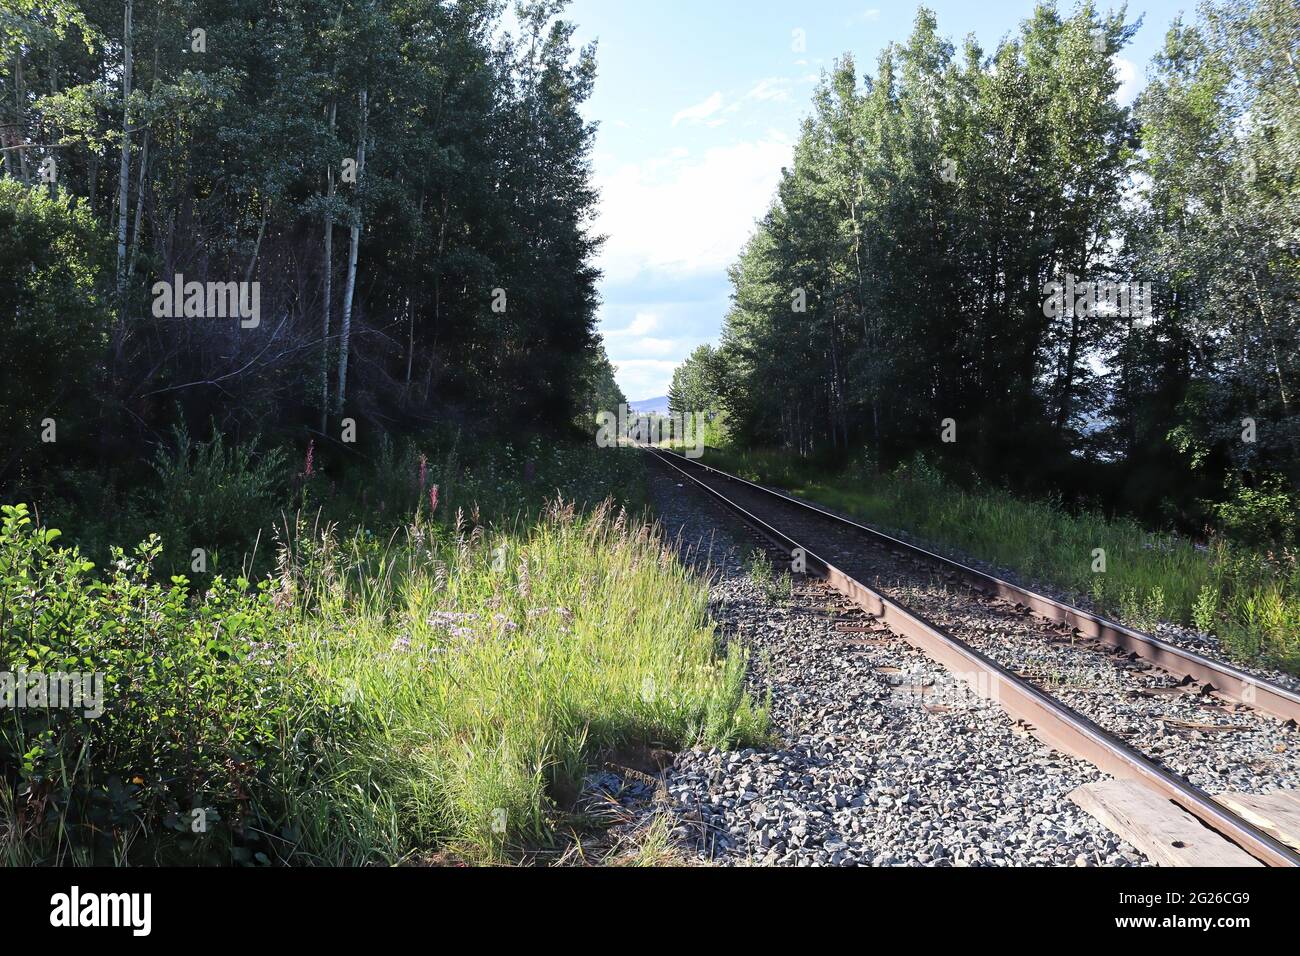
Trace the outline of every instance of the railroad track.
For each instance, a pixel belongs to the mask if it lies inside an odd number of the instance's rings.
[[[1171,699],[1194,697],[1197,706],[1217,710],[1220,700],[1237,720],[1300,721],[1300,695],[1248,673],[1013,584],[783,494],[672,453],[650,448],[649,453],[687,482],[720,502],[784,554],[801,557],[808,573],[819,576],[869,614],[1030,727],[1035,736],[1056,749],[1080,757],[1117,778],[1135,781],[1175,803],[1267,866],[1300,866],[1300,854],[1231,810],[1148,752],[1160,745],[1148,742],[1144,749],[1122,738],[1123,729],[1103,726],[1084,712],[1093,704],[1080,689],[1049,692],[1050,682],[1017,672],[1003,646],[1008,628],[1027,643],[1042,642],[1045,658],[1079,650],[1105,650],[1117,674],[1111,686],[1122,695],[1129,680],[1135,692]],[[954,610],[953,593],[962,595],[960,610]],[[944,581],[941,594],[934,592],[935,579]]]

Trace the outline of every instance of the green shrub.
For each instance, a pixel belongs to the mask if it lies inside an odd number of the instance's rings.
[[[1201,590],[1193,607],[1192,614],[1193,625],[1203,634],[1213,633],[1218,610],[1219,596],[1217,589],[1213,586],[1207,584]]]
[[[788,570],[777,575],[773,564],[764,550],[755,548],[750,554],[747,561],[751,580],[761,590],[768,601],[777,604],[785,603],[790,600],[793,590],[793,578]]]
[[[167,546],[166,562],[169,569],[193,573],[193,549],[204,549],[208,573],[215,569],[216,556],[226,556],[228,567],[238,568],[260,534],[270,529],[287,494],[287,456],[278,448],[256,455],[251,444],[227,444],[215,427],[210,442],[194,442],[183,424],[173,428],[174,446],[159,448],[152,463],[159,484],[142,495],[140,510],[156,520]]]
[[[5,345],[0,350],[0,477],[12,482],[18,451],[41,449],[27,468],[33,472],[71,442],[78,422],[94,421],[97,404],[95,390],[103,364],[103,353],[113,321],[110,240],[98,227],[87,205],[60,191],[52,196],[42,187],[30,188],[12,178],[0,178],[0,333]],[[56,442],[43,442],[43,421],[53,419]]]
[[[154,840],[153,850],[165,856],[173,849],[200,860],[212,849],[215,835],[195,834],[190,825],[194,809],[217,808],[217,816],[240,822],[253,811],[249,802],[265,753],[282,745],[288,722],[302,722],[310,711],[300,676],[291,668],[286,617],[277,609],[267,584],[255,591],[218,577],[200,602],[191,602],[186,579],[178,577],[165,587],[152,576],[162,546],[155,536],[128,555],[115,548],[111,568],[99,579],[77,550],[55,548],[58,531],[34,527],[24,506],[4,506],[0,538],[0,671],[47,675],[80,672],[102,675],[102,715],[67,707],[12,708],[0,713],[0,762],[17,772],[5,781],[20,797],[24,824],[42,837],[24,844],[33,862],[129,862],[129,848],[144,835],[173,832],[174,839]],[[227,827],[224,842],[235,839]]]
[[[1238,485],[1231,499],[1215,506],[1214,511],[1226,533],[1235,539],[1247,544],[1258,545],[1273,543],[1289,544],[1297,541],[1297,533],[1300,528],[1300,495],[1290,488],[1285,478],[1280,475],[1272,475],[1265,479],[1257,489]]]

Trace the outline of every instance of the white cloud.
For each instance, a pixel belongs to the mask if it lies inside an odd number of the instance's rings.
[[[606,338],[639,337],[645,336],[659,328],[660,319],[657,315],[650,313],[638,313],[628,327],[621,329],[604,330],[603,334]]]
[[[1141,88],[1142,84],[1136,65],[1123,57],[1116,55],[1112,62],[1119,85],[1115,95],[1120,105],[1125,106],[1130,105],[1135,99]]]
[[[628,351],[637,354],[649,356],[671,356],[678,347],[676,340],[646,337],[635,340],[628,345]]]
[[[753,100],[761,102],[770,101],[784,102],[790,100],[790,94],[788,88],[790,81],[785,78],[776,77],[763,79],[745,94],[744,100]]]
[[[630,401],[638,401],[666,395],[670,386],[673,372],[679,363],[674,361],[647,359],[633,359],[620,361],[612,360],[616,370],[618,380]]]
[[[672,126],[676,128],[682,121],[701,122],[707,120],[722,108],[724,100],[723,93],[715,92],[704,101],[682,110],[675,114],[672,120]]]
[[[769,131],[763,139],[707,149],[701,156],[667,155],[637,163],[625,164],[609,172],[596,175],[602,201],[596,231],[608,237],[599,261],[608,282],[628,281],[646,272],[664,273],[671,277],[721,271],[733,262],[752,232],[754,221],[766,211],[779,181],[781,167],[791,162],[792,144],[782,132]]]
[[[853,18],[854,22],[873,22],[879,20],[881,14],[881,10],[877,8],[870,8],[857,15]]]

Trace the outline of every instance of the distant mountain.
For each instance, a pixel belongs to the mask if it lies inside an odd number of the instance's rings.
[[[669,401],[667,396],[651,398],[639,401],[629,402],[629,409],[636,412],[643,413],[651,413],[665,415],[669,415]]]

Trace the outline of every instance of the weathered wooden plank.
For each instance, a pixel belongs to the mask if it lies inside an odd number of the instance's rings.
[[[1280,841],[1300,850],[1300,791],[1282,791],[1263,795],[1255,794],[1229,793],[1216,796],[1216,800]]]
[[[1190,722],[1167,717],[1163,717],[1159,720],[1167,727],[1177,730],[1181,730],[1208,733],[1220,733],[1243,732],[1251,730],[1250,726],[1229,724],[1217,724],[1202,722]]]
[[[1177,867],[1257,867],[1263,865],[1243,850],[1203,824],[1176,804],[1143,785],[1130,780],[1107,780],[1081,786],[1070,794],[1071,800],[1160,866]]]

